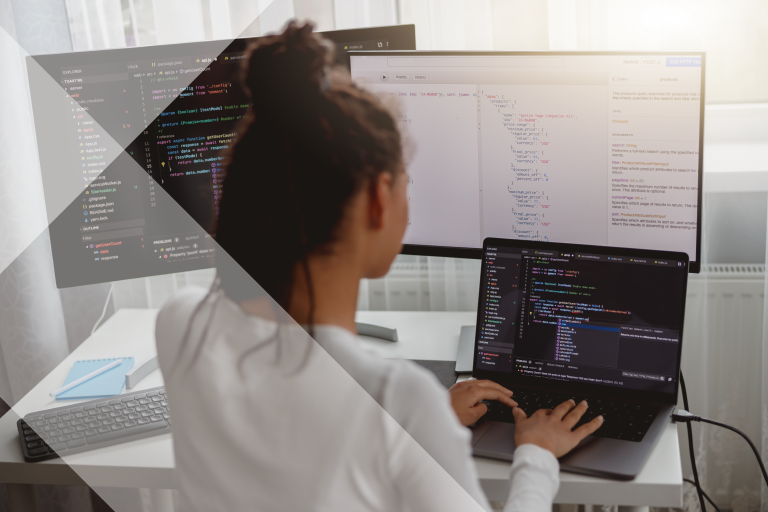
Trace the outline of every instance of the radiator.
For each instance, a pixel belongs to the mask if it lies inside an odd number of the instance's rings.
[[[682,369],[686,379],[691,409],[694,413],[733,425],[743,430],[760,446],[761,434],[761,411],[764,399],[761,389],[764,303],[765,293],[765,265],[729,264],[703,265],[702,274],[689,276],[683,343]],[[721,429],[694,424],[694,439],[703,483],[714,500],[726,508],[734,508],[734,501],[753,503],[759,496],[758,470],[747,444],[739,437]],[[679,429],[684,474],[691,475],[685,428]]]
[[[414,256],[399,256],[391,267],[389,273],[382,279],[362,280],[358,303],[358,310],[425,311],[473,311],[477,310],[481,261],[474,260]]]

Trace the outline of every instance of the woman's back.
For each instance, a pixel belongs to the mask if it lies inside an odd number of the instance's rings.
[[[279,339],[243,356],[247,350],[273,336],[276,324],[246,314],[233,302],[223,297],[208,302],[195,317],[186,344],[180,349],[182,335],[196,305],[205,298],[205,290],[182,292],[161,311],[157,324],[158,352],[174,417],[174,443],[184,510],[439,510],[461,504],[463,510],[481,509],[482,498],[473,469],[465,463],[469,458],[468,434],[453,415],[444,392],[432,376],[405,362],[380,360],[357,347],[355,336],[339,327],[317,326],[314,342],[298,325],[282,327]],[[190,365],[209,317],[208,336]],[[436,451],[438,462],[424,450]]]

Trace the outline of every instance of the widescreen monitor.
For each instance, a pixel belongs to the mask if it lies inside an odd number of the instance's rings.
[[[410,214],[404,253],[479,258],[483,241],[487,237],[686,252],[691,260],[690,270],[698,273],[701,257],[701,205],[705,55],[701,52],[660,53],[542,52],[353,52],[348,55],[352,78],[399,104],[401,125],[414,150],[408,165]]]
[[[218,197],[224,152],[235,139],[236,124],[249,108],[249,101],[240,85],[239,74],[246,47],[252,38],[28,57],[27,65],[57,286],[67,287],[208,268],[214,266],[216,246],[211,234]],[[337,61],[346,64],[345,52],[353,50],[415,49],[415,25],[394,26],[322,32],[337,45]]]

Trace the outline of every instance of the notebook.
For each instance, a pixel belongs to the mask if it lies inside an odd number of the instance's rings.
[[[55,400],[90,399],[107,397],[118,395],[122,392],[125,382],[125,375],[134,365],[134,357],[124,357],[121,364],[99,375],[80,384],[57,396]],[[82,360],[74,363],[62,387],[116,360],[121,358]]]

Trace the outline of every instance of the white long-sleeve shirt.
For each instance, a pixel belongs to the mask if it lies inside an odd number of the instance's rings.
[[[298,326],[282,325],[276,338],[276,323],[246,314],[237,304],[222,296],[205,304],[196,314],[185,342],[182,338],[194,310],[207,293],[194,288],[177,294],[159,313],[156,329],[158,353],[173,416],[174,446],[183,510],[368,511],[403,511],[490,510],[471,458],[470,431],[461,425],[451,407],[449,395],[432,374],[410,361],[383,359],[360,347],[355,334],[337,326],[315,326],[314,341]],[[549,512],[558,486],[558,462],[551,453],[531,444],[518,447],[511,472],[511,489],[505,511]]]

